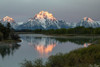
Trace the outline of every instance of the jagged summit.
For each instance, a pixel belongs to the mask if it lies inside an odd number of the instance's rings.
[[[16,24],[17,25],[13,18],[12,18],[8,16],[5,17],[0,20],[0,23],[4,25],[5,27],[7,24],[8,23],[12,24],[11,25],[11,27],[15,28]]]
[[[91,27],[95,28],[100,27],[100,22],[95,21],[88,17],[86,17],[82,18],[80,22],[76,23],[69,23],[62,20],[57,20],[53,15],[53,14],[46,11],[40,11],[40,12],[33,17],[34,18],[29,18],[27,22],[23,23],[15,28],[20,30],[23,29],[29,29],[33,30],[38,29],[47,29],[45,30],[50,29],[54,29],[67,28],[73,28],[78,26],[82,26],[87,27],[85,28]]]
[[[90,18],[86,17],[84,17],[79,23],[78,22],[76,26],[83,26],[87,28],[90,27],[95,28],[100,27],[100,22],[95,21]]]
[[[1,20],[4,22],[10,22],[14,23],[14,19],[8,16],[5,17]]]
[[[64,21],[61,25],[60,22],[57,20],[56,19],[53,15],[53,14],[50,13],[46,11],[40,11],[40,12],[33,17],[34,18],[29,18],[28,22],[25,23],[19,26],[18,29],[58,29],[62,27],[65,27],[66,23]],[[63,25],[65,26],[60,26]],[[67,26],[66,25],[66,27],[67,27]]]
[[[94,20],[92,20],[92,19],[88,17],[84,17],[82,20],[82,21],[89,22],[94,22]]]
[[[39,19],[37,20],[46,19],[53,21],[56,21],[56,18],[53,16],[54,15],[46,11],[42,11],[40,12],[34,16],[34,19]]]
[[[56,19],[53,15],[53,14],[46,11],[40,11],[40,12],[33,17],[34,18],[30,18],[29,17],[28,22],[24,23],[16,28],[19,29],[32,29],[30,30],[39,29],[54,29],[67,28],[71,28],[69,27],[73,28],[74,25],[71,25],[70,27],[70,23],[68,23],[62,20],[61,21]]]

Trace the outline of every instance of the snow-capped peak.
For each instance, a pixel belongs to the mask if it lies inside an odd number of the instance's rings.
[[[89,22],[93,22],[95,21],[90,18],[86,17],[85,18],[84,16],[83,21]]]
[[[5,17],[1,20],[4,22],[10,22],[14,23],[14,19],[8,16]]]
[[[5,26],[8,24],[6,23],[10,23],[13,29],[14,27],[15,29],[16,24],[17,25],[13,18],[12,18],[8,16],[5,17],[0,20],[0,23],[4,25]]]
[[[54,15],[46,11],[42,11],[40,12],[34,16],[34,19],[42,20],[43,19],[47,19],[52,21],[56,21],[56,18],[53,16]]]
[[[86,17],[85,17],[80,21],[82,22],[77,23],[76,27],[77,26],[83,26],[87,28],[90,27],[95,28],[100,27],[100,22],[95,21],[90,18]]]
[[[27,20],[32,22],[34,19],[32,18],[30,18]]]

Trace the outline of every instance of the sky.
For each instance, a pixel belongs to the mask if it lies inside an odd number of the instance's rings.
[[[29,19],[28,18],[34,17],[34,15],[38,13],[43,10],[43,11],[47,11],[53,14],[56,19],[61,20],[65,20],[67,22],[78,22],[84,17],[89,17],[93,19],[93,20],[100,21],[100,0],[0,0],[0,18],[2,18],[6,16],[10,16],[11,17],[17,22],[25,22]]]

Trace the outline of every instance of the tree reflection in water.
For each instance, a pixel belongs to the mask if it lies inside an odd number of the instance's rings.
[[[5,44],[1,45],[0,43],[0,54],[2,57],[3,58],[7,55],[13,55],[14,51],[18,49],[20,46],[19,44],[11,44],[7,45],[9,44]]]

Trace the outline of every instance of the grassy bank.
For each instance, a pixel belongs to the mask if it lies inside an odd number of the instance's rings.
[[[65,54],[57,54],[53,56],[50,56],[45,64],[43,64],[42,60],[39,60],[39,59],[33,62],[31,61],[24,61],[26,62],[22,63],[22,67],[87,67],[96,65],[100,65],[100,40],[96,41],[93,43],[94,44],[86,48],[82,48],[69,52],[71,53]]]

